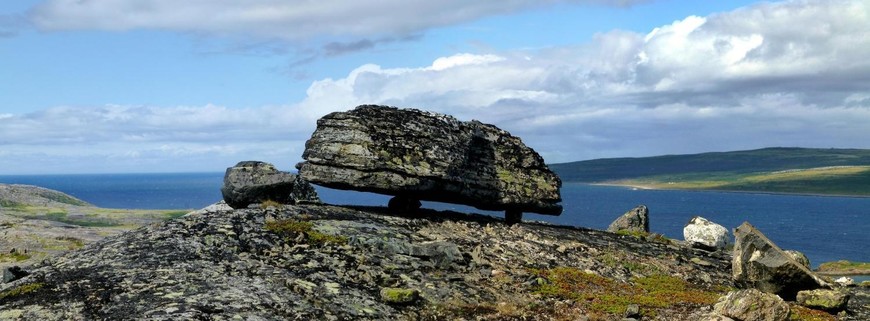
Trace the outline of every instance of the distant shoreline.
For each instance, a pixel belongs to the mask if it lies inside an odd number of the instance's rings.
[[[647,185],[631,184],[607,183],[598,182],[594,183],[580,182],[566,182],[569,183],[583,184],[597,186],[607,186],[631,188],[641,190],[659,190],[682,191],[714,192],[733,193],[757,194],[774,195],[810,196],[825,197],[865,198],[870,198],[870,195],[837,194],[811,193],[787,192],[758,191],[742,190],[703,189],[701,188],[694,189],[684,188],[664,188]]]

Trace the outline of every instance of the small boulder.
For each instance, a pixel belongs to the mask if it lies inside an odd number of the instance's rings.
[[[644,205],[638,205],[638,206],[628,211],[611,223],[607,229],[610,232],[617,232],[622,230],[636,232],[649,232],[649,209]]]
[[[12,267],[7,267],[3,269],[3,277],[2,281],[5,283],[11,282],[25,277],[29,275],[30,273],[18,266],[10,266]]]
[[[730,234],[726,228],[699,216],[695,216],[688,222],[683,231],[685,241],[694,247],[700,248],[708,250],[713,250],[725,248],[728,244],[730,240]]]
[[[784,252],[797,262],[808,269],[810,269],[810,263],[809,259],[806,255],[801,252],[794,250],[784,250]]]
[[[763,234],[747,222],[735,229],[735,244],[733,252],[732,267],[733,279],[738,286],[744,288],[754,288],[769,293],[774,293],[786,299],[793,300],[798,291],[815,289],[825,287],[830,287],[830,285],[778,247]]]
[[[834,280],[834,283],[841,286],[846,287],[854,286],[856,285],[854,279],[844,276]]]
[[[817,289],[815,290],[808,290],[798,292],[796,299],[800,305],[810,308],[834,312],[840,311],[846,308],[849,298],[848,294],[840,291],[823,289]]]
[[[774,294],[766,293],[753,289],[745,289],[730,292],[726,295],[720,298],[714,307],[714,313],[737,320],[779,321],[783,321],[788,320],[790,309],[789,305],[781,298]]]
[[[284,204],[311,203],[321,202],[316,192],[312,186],[298,175],[292,173],[279,171],[271,164],[258,161],[243,161],[227,169],[221,190],[225,203],[233,208],[245,208],[251,204],[259,203],[269,200]]]

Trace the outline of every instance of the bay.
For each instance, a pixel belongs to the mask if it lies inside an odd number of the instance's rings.
[[[748,220],[782,248],[803,251],[815,266],[823,262],[845,259],[855,261],[870,262],[870,198],[721,192],[710,191],[640,190],[623,187],[567,183],[562,190],[564,213],[560,216],[526,214],[523,218],[560,224],[603,229],[624,212],[640,204],[649,206],[651,219],[650,230],[675,239],[682,239],[682,228],[696,214],[731,229]],[[0,183],[11,183],[35,185],[64,192],[100,207],[148,209],[197,209],[219,201],[223,173],[176,173],[169,174],[38,175],[32,176],[0,176]],[[382,195],[329,189],[317,187],[319,194],[325,202],[333,204],[366,205],[384,206],[390,197]],[[425,208],[479,213],[501,217],[503,213],[483,211],[460,205],[429,202],[423,202]]]

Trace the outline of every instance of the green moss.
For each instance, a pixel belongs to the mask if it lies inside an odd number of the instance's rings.
[[[810,309],[796,304],[790,304],[790,308],[789,321],[834,321],[838,319],[834,316],[822,311]]]
[[[629,304],[639,304],[646,315],[655,315],[659,309],[665,309],[679,305],[705,306],[713,304],[722,293],[695,288],[682,279],[664,275],[655,275],[635,279],[630,283],[619,282],[600,276],[584,272],[575,268],[562,267],[546,270],[538,270],[533,272],[550,281],[538,286],[535,292],[540,295],[572,300],[592,312],[613,315],[618,315],[624,312]]]
[[[0,302],[6,299],[10,299],[19,296],[34,292],[44,287],[46,285],[43,283],[29,283],[31,284],[26,284],[1,292],[0,293]]]
[[[15,251],[14,252],[8,253],[0,253],[0,262],[8,261],[13,262],[20,262],[31,258],[31,255],[26,253],[22,253]]]
[[[26,205],[22,203],[15,202],[15,201],[3,199],[0,199],[0,207],[5,208],[18,209],[22,209],[26,207]]]
[[[328,243],[342,245],[347,243],[347,237],[326,234],[313,229],[313,224],[312,222],[287,219],[285,220],[278,220],[266,222],[264,227],[266,230],[283,236],[287,239],[294,239],[300,234],[305,236],[308,244],[315,245],[322,245]]]
[[[168,220],[174,219],[185,215],[190,212],[188,211],[171,211],[163,213],[164,218]]]
[[[385,302],[395,304],[406,304],[414,302],[419,296],[419,292],[413,289],[393,288],[385,288],[381,290],[381,297]]]

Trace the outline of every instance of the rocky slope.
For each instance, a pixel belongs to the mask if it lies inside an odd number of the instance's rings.
[[[528,223],[509,226],[492,217],[423,210],[417,217],[391,216],[382,208],[352,208],[323,205],[303,205],[278,208],[202,212],[108,238],[77,251],[53,258],[32,269],[28,277],[0,286],[0,320],[132,319],[137,320],[351,320],[418,320],[481,319],[574,320],[582,316],[595,320],[619,320],[631,303],[637,304],[644,320],[692,320],[706,314],[717,297],[730,287],[730,257],[720,252],[710,253],[676,245],[660,238],[659,243],[602,231]]]

